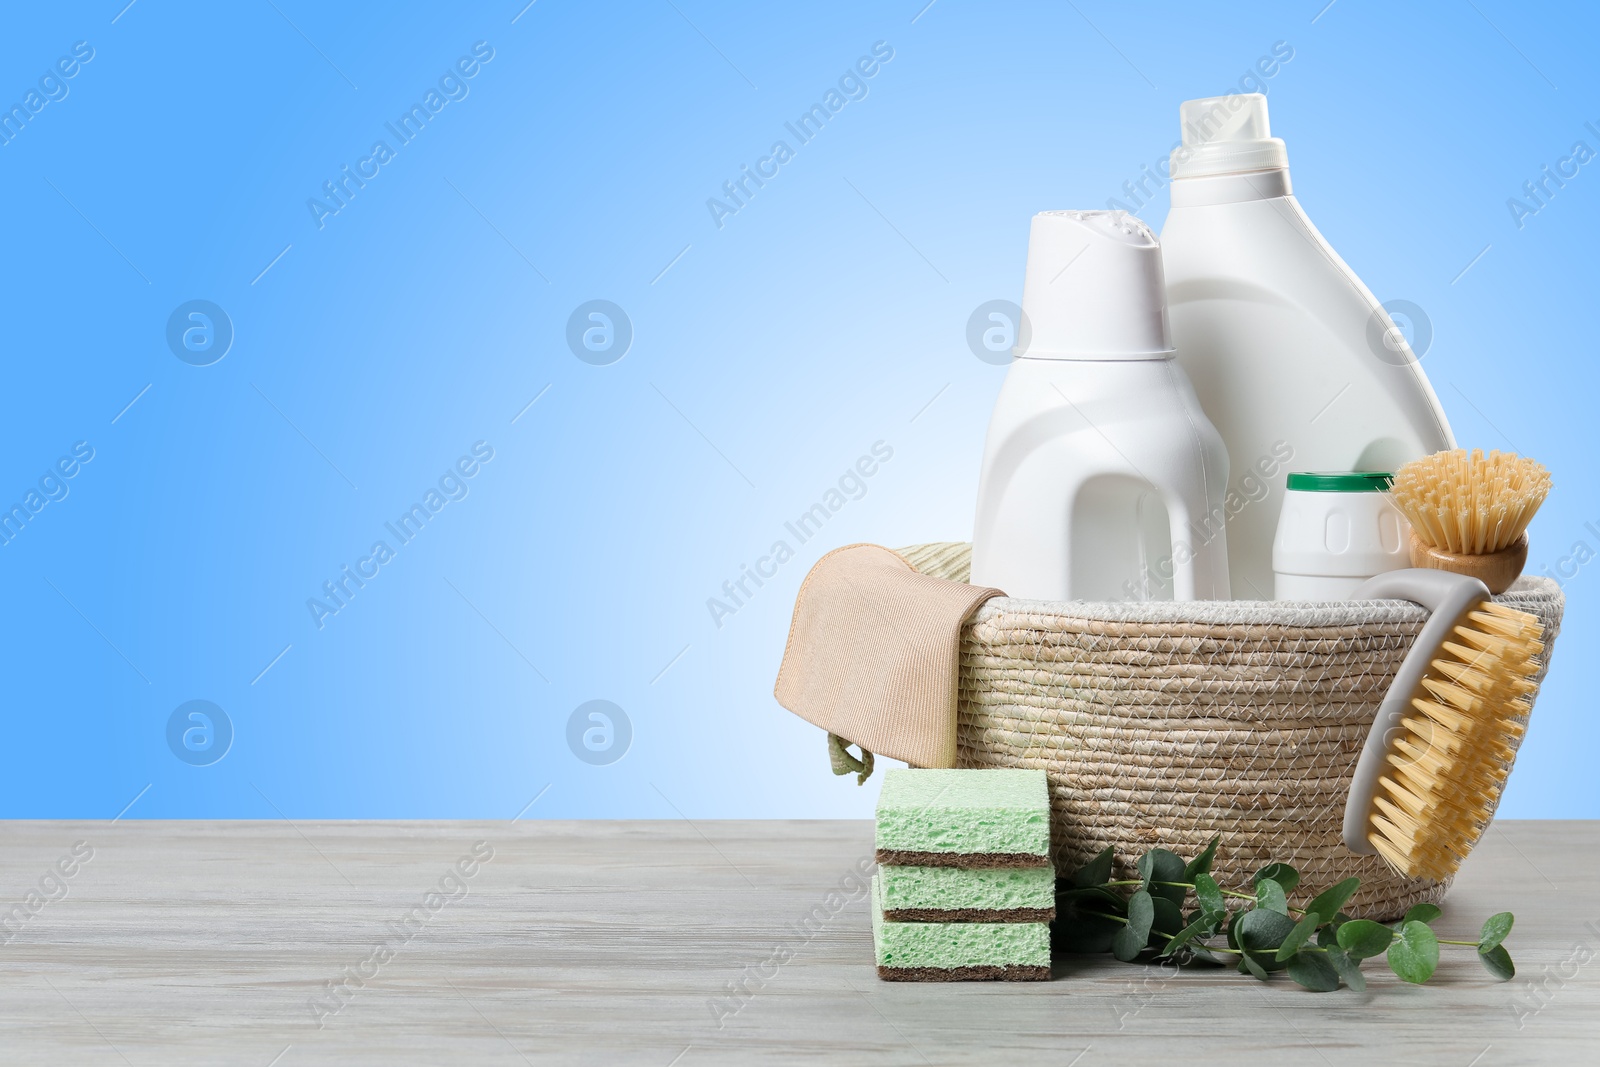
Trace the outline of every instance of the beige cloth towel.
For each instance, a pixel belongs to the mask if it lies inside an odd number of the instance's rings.
[[[812,568],[799,590],[785,652],[774,692],[779,704],[810,722],[868,751],[895,758],[917,767],[949,768],[955,765],[960,630],[964,621],[985,599],[1005,595],[998,589],[978,587],[918,573],[899,554],[881,546],[858,543],[829,552]]]

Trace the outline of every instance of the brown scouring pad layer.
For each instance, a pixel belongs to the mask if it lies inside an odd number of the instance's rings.
[[[876,862],[881,866],[905,866],[948,867],[964,869],[1032,868],[1050,866],[1049,856],[1026,853],[952,853],[885,849],[879,848],[876,852]]]
[[[918,908],[884,909],[883,917],[886,921],[903,922],[924,922],[1021,923],[1052,922],[1056,911],[1052,908],[1019,908],[1005,909],[962,908],[958,909]]]
[[[1051,968],[1046,966],[1010,965],[1004,966],[988,965],[973,965],[950,968],[924,967],[898,967],[878,966],[878,978],[887,981],[924,982],[979,981],[1048,981],[1051,977]]]

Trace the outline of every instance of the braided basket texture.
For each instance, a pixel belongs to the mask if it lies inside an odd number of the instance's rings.
[[[1303,604],[1260,602],[1058,603],[995,597],[981,607],[963,629],[958,707],[958,766],[1044,769],[1049,776],[1052,807],[1052,849],[1058,872],[1069,874],[1109,844],[1115,848],[1118,877],[1130,877],[1136,856],[1156,845],[1192,857],[1218,832],[1222,838],[1213,872],[1222,886],[1248,886],[1253,872],[1271,861],[1289,862],[1302,873],[1302,898],[1354,874],[1363,885],[1346,910],[1354,917],[1394,919],[1415,903],[1442,900],[1450,885],[1403,877],[1375,856],[1355,856],[1342,845],[1343,809],[1353,770],[1380,702],[1427,616],[1421,607],[1398,601]],[[1544,622],[1547,666],[1565,600],[1553,580],[1525,577],[1495,600],[1538,616]],[[899,550],[918,571],[958,581],[969,580],[970,545],[941,542]]]

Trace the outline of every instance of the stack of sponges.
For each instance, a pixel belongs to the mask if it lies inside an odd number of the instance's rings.
[[[879,978],[899,981],[1046,980],[1051,976],[1049,925],[1055,915],[1055,875],[1049,859],[1049,798],[1044,771],[907,769],[887,772],[876,812],[876,855],[879,871],[873,882],[873,929]]]

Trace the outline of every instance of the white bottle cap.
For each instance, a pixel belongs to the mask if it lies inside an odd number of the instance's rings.
[[[1170,176],[1175,179],[1288,168],[1287,153],[1283,140],[1271,137],[1266,96],[1252,93],[1198,99],[1183,102],[1180,106],[1182,145],[1172,152],[1169,167]]]
[[[1014,350],[1019,359],[1133,360],[1169,358],[1173,350],[1168,327],[1163,267],[1158,239],[1144,222],[1124,210],[1042,211],[1032,219],[1022,307],[1032,332],[1027,345]]]

